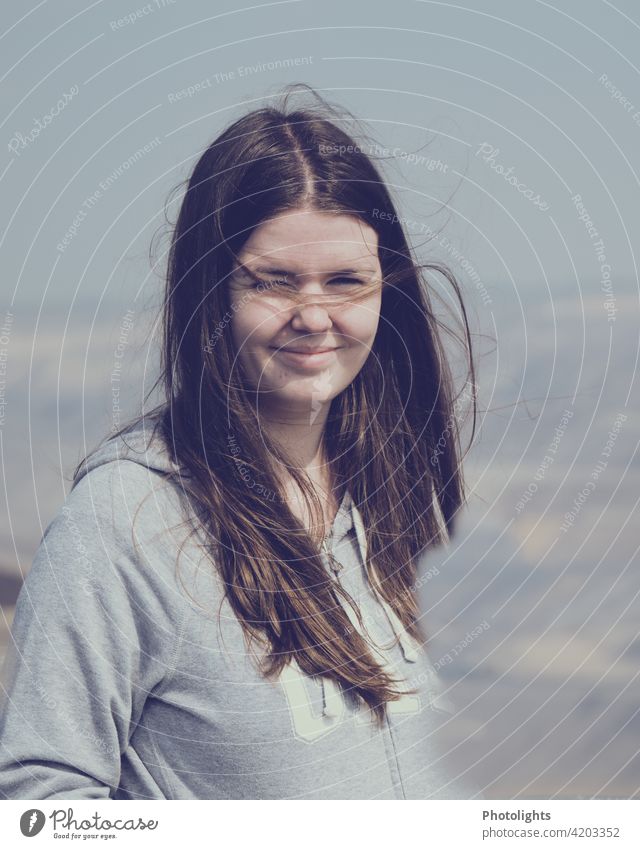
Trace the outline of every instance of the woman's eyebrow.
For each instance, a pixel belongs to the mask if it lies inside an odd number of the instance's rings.
[[[348,269],[340,269],[322,273],[325,276],[329,276],[341,274],[377,273],[377,269],[370,267],[360,267],[362,268]],[[253,270],[257,273],[296,277],[300,276],[295,273],[286,270],[273,267],[258,267]]]

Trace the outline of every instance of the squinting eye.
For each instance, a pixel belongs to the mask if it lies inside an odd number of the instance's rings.
[[[265,289],[269,289],[279,287],[289,287],[292,285],[285,279],[268,280],[256,278],[256,281],[252,284],[252,288],[256,289],[258,286],[262,286]]]
[[[259,285],[264,290],[269,290],[275,288],[281,288],[294,289],[293,285],[286,279],[282,279],[270,280],[255,278],[255,282],[252,284],[252,288],[257,289]],[[364,285],[364,281],[354,278],[335,278],[329,281],[331,284],[350,285]]]

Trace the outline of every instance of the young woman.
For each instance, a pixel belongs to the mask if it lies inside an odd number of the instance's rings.
[[[111,437],[78,466],[67,502],[47,529],[17,604],[0,731],[0,790],[9,798],[187,799],[192,798],[465,798],[480,792],[450,768],[435,731],[451,710],[428,656],[414,591],[419,554],[447,539],[464,496],[454,390],[423,267],[443,273],[459,301],[468,344],[469,332],[458,284],[446,268],[416,264],[382,176],[365,152],[316,105],[291,112],[286,98],[280,108],[266,107],[242,116],[206,149],[190,177],[173,235],[164,308],[163,385],[166,402]]]

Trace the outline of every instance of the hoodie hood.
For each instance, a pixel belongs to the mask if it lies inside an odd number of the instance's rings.
[[[176,473],[179,468],[171,458],[165,442],[160,433],[161,419],[157,416],[148,415],[119,435],[111,436],[83,460],[74,478],[72,488],[90,471],[109,462],[127,460],[135,462],[153,471],[161,473]]]

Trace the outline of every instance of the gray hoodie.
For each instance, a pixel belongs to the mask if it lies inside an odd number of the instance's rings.
[[[84,466],[65,503],[46,530],[18,599],[0,695],[0,796],[12,799],[240,799],[381,799],[482,798],[479,788],[449,765],[447,755],[438,744],[437,725],[450,720],[453,709],[424,650],[406,632],[390,607],[377,601],[365,574],[366,542],[361,515],[347,492],[336,516],[322,561],[335,581],[341,581],[362,610],[367,641],[395,676],[420,690],[388,705],[389,716],[381,730],[372,723],[370,711],[329,678],[305,676],[294,661],[275,682],[263,679],[248,652],[240,624],[224,596],[222,582],[195,536],[185,543],[190,529],[184,496],[162,473],[174,467],[160,438],[146,421],[121,438],[110,438]],[[355,628],[359,625],[349,605],[342,601]]]

